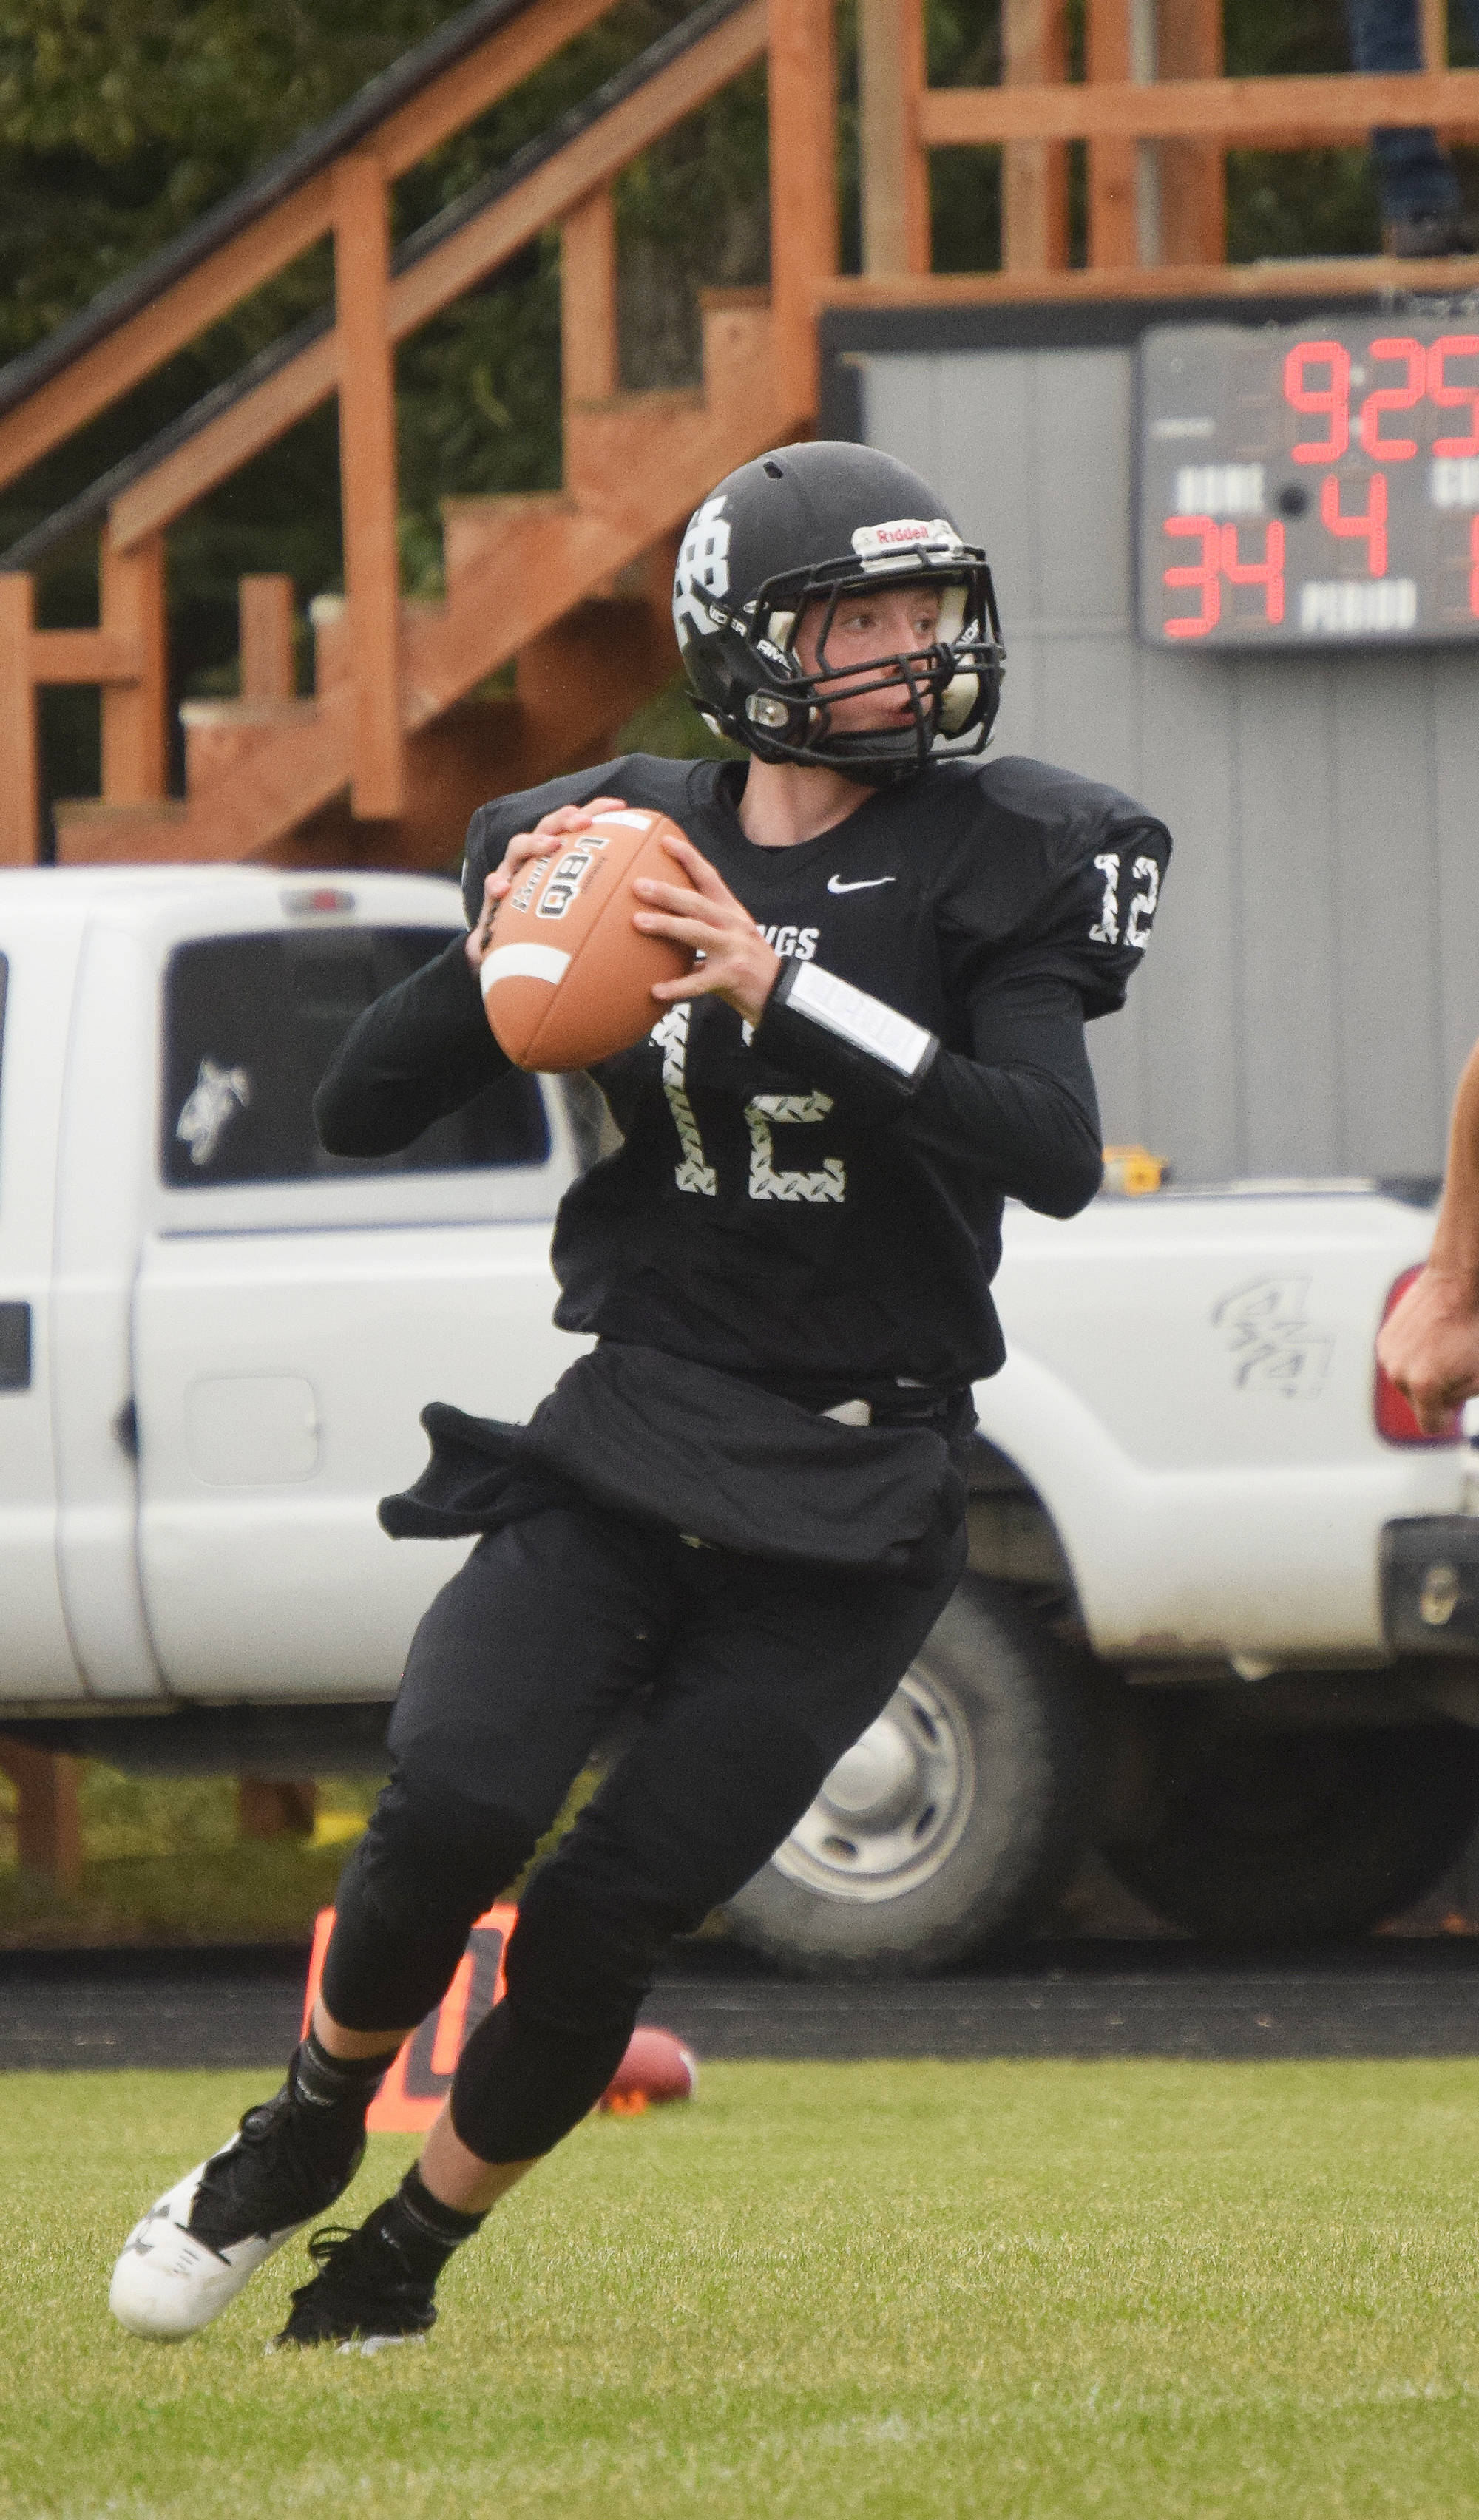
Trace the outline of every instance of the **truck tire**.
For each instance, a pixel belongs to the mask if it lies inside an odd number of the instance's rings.
[[[959,1962],[988,1941],[1025,1933],[1034,1925],[1079,1857],[1083,1733],[1081,1685],[1074,1663],[1007,1588],[967,1574],[882,1715],[833,1768],[815,1803],[783,1847],[727,1907],[733,1939],[797,1976],[919,1975]]]
[[[1103,1859],[1122,1882],[1166,1919],[1213,1942],[1268,1946],[1358,1935],[1402,1911],[1435,1885],[1462,1851],[1479,1807],[1479,1765],[1474,1736],[1458,1725],[1437,1723],[1387,1728],[1233,1733],[1171,1730],[1163,1738],[1150,1813],[1133,1836],[1101,1845]]]

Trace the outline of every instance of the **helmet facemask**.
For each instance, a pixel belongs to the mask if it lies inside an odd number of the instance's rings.
[[[854,555],[772,576],[738,614],[709,594],[706,606],[722,646],[735,706],[710,720],[762,760],[832,769],[865,785],[885,786],[913,778],[925,766],[936,740],[977,732],[972,753],[983,749],[996,711],[1005,657],[990,572],[982,555],[956,544],[964,566],[932,569],[919,550],[891,563],[861,565]],[[828,646],[839,607],[847,597],[918,587],[937,591],[941,604],[935,638],[926,646],[844,664],[829,662]],[[910,725],[893,730],[833,731],[831,702],[902,688],[910,698]],[[814,671],[804,668],[794,645],[797,625],[817,603],[824,607]]]

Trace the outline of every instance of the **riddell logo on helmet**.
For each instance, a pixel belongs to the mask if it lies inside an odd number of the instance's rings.
[[[866,564],[908,553],[920,546],[954,552],[963,548],[959,534],[947,519],[899,518],[856,529],[851,537],[854,550]]]

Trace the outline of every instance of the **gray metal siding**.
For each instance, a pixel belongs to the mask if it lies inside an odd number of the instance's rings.
[[[920,470],[992,558],[1010,659],[996,748],[1036,755],[1119,785],[1165,819],[1178,844],[1153,945],[1126,1011],[1090,1031],[1107,1141],[1140,1141],[1171,1158],[1184,1181],[1256,1174],[1424,1173],[1440,1171],[1451,1089],[1479,1028],[1479,657],[1472,652],[1392,649],[1262,656],[1178,654],[1141,646],[1134,633],[1132,563],[1132,353],[1100,348],[865,354],[860,362],[865,435]]]

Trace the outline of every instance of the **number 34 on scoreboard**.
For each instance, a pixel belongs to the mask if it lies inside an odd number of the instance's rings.
[[[1141,340],[1139,434],[1140,634],[1156,645],[1257,647],[1479,639],[1479,333],[1390,316],[1291,327],[1157,327]]]

